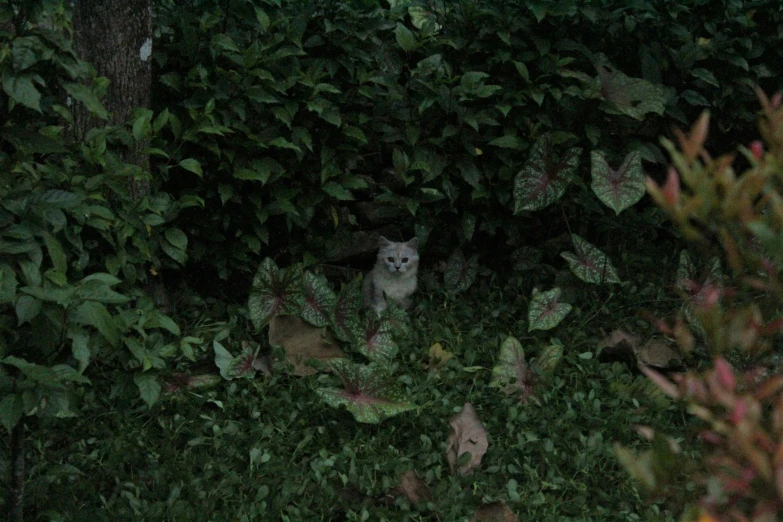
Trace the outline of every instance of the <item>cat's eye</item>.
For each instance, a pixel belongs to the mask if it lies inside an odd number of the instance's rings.
[[[402,257],[402,262],[405,263],[407,263],[409,260],[409,258],[405,257],[403,259]]]
[[[393,263],[394,262],[394,258],[392,257],[387,257],[387,261],[391,263]]]

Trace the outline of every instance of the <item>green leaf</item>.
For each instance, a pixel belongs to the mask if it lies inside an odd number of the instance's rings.
[[[415,404],[385,372],[369,366],[358,365],[346,359],[333,359],[329,365],[342,382],[344,389],[328,388],[319,388],[315,391],[327,404],[333,407],[345,406],[357,422],[376,424],[388,417],[417,408]]]
[[[513,196],[515,204],[515,213],[525,210],[541,210],[556,201],[561,197],[572,180],[578,167],[581,148],[572,148],[567,151],[559,162],[554,160],[552,148],[552,135],[547,133],[537,140],[533,146],[529,157],[523,168],[516,176],[514,182]]]
[[[77,323],[92,326],[114,347],[119,347],[120,343],[120,331],[114,319],[103,304],[95,301],[86,301],[77,307],[73,313],[72,320]]]
[[[10,433],[24,415],[24,402],[21,395],[13,393],[3,397],[0,401],[0,421],[9,433]]]
[[[278,136],[269,142],[269,145],[280,148],[286,149],[290,149],[300,153],[302,152],[301,148],[282,137]]]
[[[417,44],[417,39],[413,32],[402,24],[398,22],[395,31],[395,37],[398,45],[403,51],[408,52],[416,48]]]
[[[696,77],[707,83],[716,87],[721,87],[718,81],[713,73],[703,68],[697,68],[692,70],[691,69],[691,74]]]
[[[63,82],[63,86],[72,98],[83,103],[91,114],[101,119],[108,119],[109,115],[107,111],[93,91],[88,87],[84,85],[76,83]]]
[[[219,368],[221,376],[226,380],[231,380],[234,378],[231,374],[230,369],[234,361],[234,356],[229,353],[218,340],[213,340],[213,350],[215,354],[214,360],[217,367]]]
[[[334,182],[329,181],[321,187],[324,192],[337,199],[342,201],[353,200],[355,199],[351,191],[340,185]]]
[[[152,407],[158,399],[160,395],[161,387],[157,380],[155,375],[150,373],[137,373],[134,377],[134,381],[140,392],[141,397],[149,407]]]
[[[569,264],[571,270],[577,277],[586,282],[595,284],[606,283],[619,283],[620,280],[611,262],[605,254],[599,249],[576,234],[570,235],[576,251],[576,255],[570,252],[564,252],[560,254]]]
[[[300,264],[293,265],[282,272],[271,258],[265,258],[259,267],[255,275],[252,285],[248,302],[248,308],[251,321],[258,330],[267,325],[270,320],[277,315],[298,315],[302,307],[302,290],[303,270]]]
[[[41,311],[41,301],[29,295],[22,295],[17,299],[15,309],[17,317],[17,325],[20,326],[34,319]]]
[[[592,151],[591,159],[592,190],[603,203],[614,210],[618,214],[639,201],[645,193],[644,176],[642,168],[640,152],[634,151],[629,153],[618,170],[613,170],[608,164],[603,154],[598,151]]]
[[[74,358],[79,364],[78,371],[80,374],[84,372],[90,361],[91,353],[89,346],[89,337],[84,331],[79,331],[72,334],[72,354]]]
[[[300,315],[304,320],[317,327],[325,327],[331,325],[331,319],[330,315],[337,302],[337,296],[329,287],[324,277],[315,275],[309,272],[305,272],[303,280],[303,304]]]
[[[520,149],[522,148],[521,140],[516,136],[510,135],[506,135],[495,139],[489,142],[489,145],[497,146],[501,148]]]
[[[41,95],[33,83],[33,79],[41,79],[36,75],[28,75],[30,74],[18,75],[9,69],[3,70],[2,79],[3,89],[15,102],[37,111],[41,113],[40,103]]]
[[[186,234],[177,228],[167,228],[164,234],[166,239],[171,245],[180,250],[184,251],[187,249],[188,241]]]
[[[179,166],[199,176],[199,177],[203,177],[203,173],[200,162],[197,160],[192,158],[188,158],[179,162]]]
[[[58,272],[65,274],[67,270],[67,258],[61,244],[54,236],[45,231],[42,235],[48,252],[54,268]]]
[[[556,327],[573,308],[570,304],[557,302],[561,294],[561,289],[557,287],[545,292],[535,292],[529,306],[528,317],[529,326],[528,331],[539,330],[548,330]]]

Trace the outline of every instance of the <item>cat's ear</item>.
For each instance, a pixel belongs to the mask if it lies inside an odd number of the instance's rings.
[[[381,249],[387,246],[392,242],[383,236],[379,236],[378,245]]]
[[[414,237],[406,243],[410,248],[414,249],[418,249],[418,238],[416,237]]]

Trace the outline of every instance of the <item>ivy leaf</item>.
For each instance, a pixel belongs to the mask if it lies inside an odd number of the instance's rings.
[[[525,359],[524,349],[519,341],[513,337],[508,337],[502,342],[497,364],[492,369],[489,386],[499,388],[505,393],[519,393],[520,402],[526,403],[532,394],[532,380],[534,376]]]
[[[627,155],[618,170],[613,170],[608,164],[603,154],[598,151],[592,151],[591,159],[592,190],[603,203],[614,210],[618,214],[627,208],[633,205],[641,199],[645,193],[644,176],[641,163],[641,154],[636,150]]]
[[[254,278],[248,302],[248,307],[250,318],[256,328],[260,330],[275,316],[284,314],[291,315],[298,315],[302,306],[302,268],[300,264],[293,265],[282,272],[271,258],[266,258],[261,264]]]
[[[460,249],[455,249],[448,259],[444,276],[444,280],[447,286],[455,293],[462,292],[468,289],[474,283],[478,270],[478,255],[471,256],[467,261]]]
[[[572,241],[576,250],[576,254],[569,252],[564,252],[560,254],[569,264],[571,271],[580,279],[589,283],[619,283],[620,281],[616,271],[608,257],[599,249],[576,234],[572,234]]]
[[[567,151],[559,162],[555,162],[552,156],[552,135],[548,133],[537,140],[532,147],[530,155],[524,167],[517,175],[514,182],[513,196],[515,204],[515,213],[525,210],[540,210],[556,201],[562,196],[575,173],[579,163],[579,158],[582,148],[572,148]]]
[[[315,326],[321,327],[325,327],[331,324],[330,314],[337,302],[337,297],[328,285],[324,277],[315,275],[309,272],[305,272],[303,280],[303,305],[300,315],[304,320]]]
[[[331,314],[333,328],[335,334],[340,340],[347,341],[352,341],[356,335],[361,329],[359,319],[359,312],[362,300],[361,289],[362,277],[356,277],[346,285],[343,286]]]
[[[359,352],[373,362],[377,362],[383,364],[388,364],[393,358],[397,351],[397,346],[393,338],[393,328],[391,322],[387,319],[376,320],[372,314],[368,314],[368,319],[363,329],[362,336],[360,339]]]
[[[158,399],[160,395],[161,387],[154,374],[148,373],[137,373],[134,377],[134,381],[139,389],[141,397],[149,407],[152,407]]]
[[[533,297],[529,305],[528,318],[529,326],[528,331],[539,330],[548,330],[553,328],[559,324],[572,308],[570,304],[557,302],[562,292],[561,289],[557,287],[545,292],[534,291]]]
[[[333,407],[345,406],[357,422],[376,424],[388,417],[416,408],[415,404],[387,374],[379,369],[364,365],[358,365],[346,359],[335,359],[330,362],[330,366],[342,382],[343,389],[329,388],[320,388],[315,391],[327,404]]]

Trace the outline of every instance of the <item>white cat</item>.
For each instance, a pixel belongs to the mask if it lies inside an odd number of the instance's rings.
[[[365,275],[362,290],[364,307],[374,309],[379,315],[387,306],[387,299],[406,309],[410,304],[409,296],[416,290],[417,282],[417,271],[419,258],[418,251],[418,241],[416,237],[406,242],[393,242],[381,236],[379,240],[379,249],[377,261],[372,270]]]

